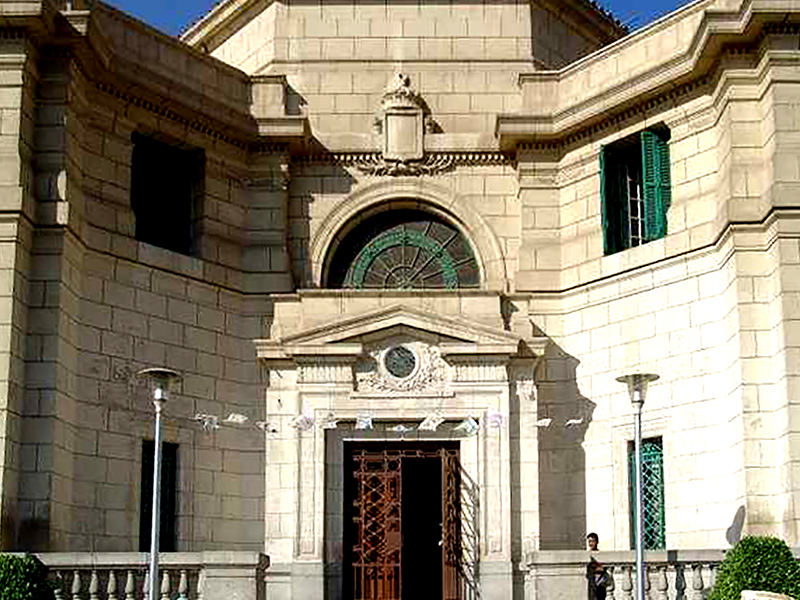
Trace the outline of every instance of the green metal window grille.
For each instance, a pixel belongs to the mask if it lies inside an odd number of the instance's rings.
[[[362,289],[454,289],[476,287],[479,282],[479,267],[472,249],[463,235],[451,224],[418,210],[389,210],[363,222],[342,240],[332,262],[329,286]]]
[[[665,497],[663,457],[663,445],[661,437],[643,440],[642,445],[643,505],[643,524],[644,548],[648,550],[660,550],[666,548],[665,522]],[[631,547],[636,548],[635,513],[635,452],[634,444],[630,442],[628,455],[629,477],[629,492]]]
[[[664,237],[667,232],[667,213],[671,200],[670,164],[668,143],[669,131],[660,128],[644,131],[609,145],[602,147],[600,157],[600,183],[604,254],[608,255]]]

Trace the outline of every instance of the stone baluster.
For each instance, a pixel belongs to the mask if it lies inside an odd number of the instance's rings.
[[[199,571],[198,576],[196,587],[196,600],[206,600],[205,596],[206,578],[206,572],[204,568]]]
[[[709,564],[709,582],[708,586],[707,586],[709,590],[713,588],[716,582],[718,565],[716,564]]]
[[[188,600],[188,575],[186,569],[180,569],[180,577],[178,589],[178,600]]]
[[[607,569],[606,596],[607,600],[615,600],[615,593],[614,566],[608,566]]]
[[[62,571],[57,571],[55,575],[54,588],[54,594],[55,600],[65,600],[64,593],[64,579]]]
[[[135,600],[135,576],[133,570],[128,570],[127,573],[125,588],[125,600]]]
[[[71,585],[72,600],[81,600],[80,595],[81,589],[81,585],[80,572],[76,569],[73,574],[72,587]]]
[[[694,564],[692,567],[692,593],[691,600],[703,600],[703,596],[704,584],[701,564]]]
[[[165,568],[162,574],[161,587],[160,585],[161,596],[161,600],[170,600],[170,589],[171,589],[169,572]]]
[[[650,598],[651,587],[651,570],[649,566],[645,565],[644,572],[644,580],[645,598]]]
[[[656,581],[655,585],[657,594],[656,596],[658,600],[668,600],[668,595],[667,590],[668,590],[667,567],[665,564],[657,568]]]
[[[677,564],[675,567],[675,580],[676,600],[685,600],[686,596],[686,592],[685,565],[681,564]]]
[[[99,578],[96,569],[92,569],[90,577],[89,594],[90,600],[100,600],[99,595]]]
[[[630,565],[625,565],[622,567],[622,582],[623,600],[633,600],[633,595],[632,568]]]
[[[109,571],[109,576],[106,589],[107,600],[118,600],[117,591],[117,582],[115,573],[113,569]]]
[[[145,598],[149,598],[150,582],[150,573],[148,568],[144,573],[143,592]]]

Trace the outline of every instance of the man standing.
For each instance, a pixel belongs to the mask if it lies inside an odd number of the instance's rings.
[[[606,587],[608,575],[602,563],[598,562],[594,557],[590,557],[590,560],[587,566],[588,594],[589,600],[605,600],[606,596]],[[595,552],[599,550],[599,537],[596,533],[592,532],[587,535],[587,543],[589,552]]]

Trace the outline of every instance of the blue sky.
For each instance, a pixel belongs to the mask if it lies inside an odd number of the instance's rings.
[[[109,3],[167,33],[176,34],[195,21],[205,13],[215,4],[217,0],[105,0]],[[653,0],[646,2],[631,0],[602,0],[601,4],[612,11],[621,21],[637,28],[643,26],[662,15],[674,10],[678,7],[688,3],[684,0]]]

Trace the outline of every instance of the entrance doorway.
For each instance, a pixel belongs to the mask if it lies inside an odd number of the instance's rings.
[[[426,442],[422,443],[355,443],[345,445],[346,466],[345,499],[345,555],[344,600],[466,600],[464,575],[468,571],[463,564],[464,549],[462,543],[462,477],[458,461],[458,442]]]

